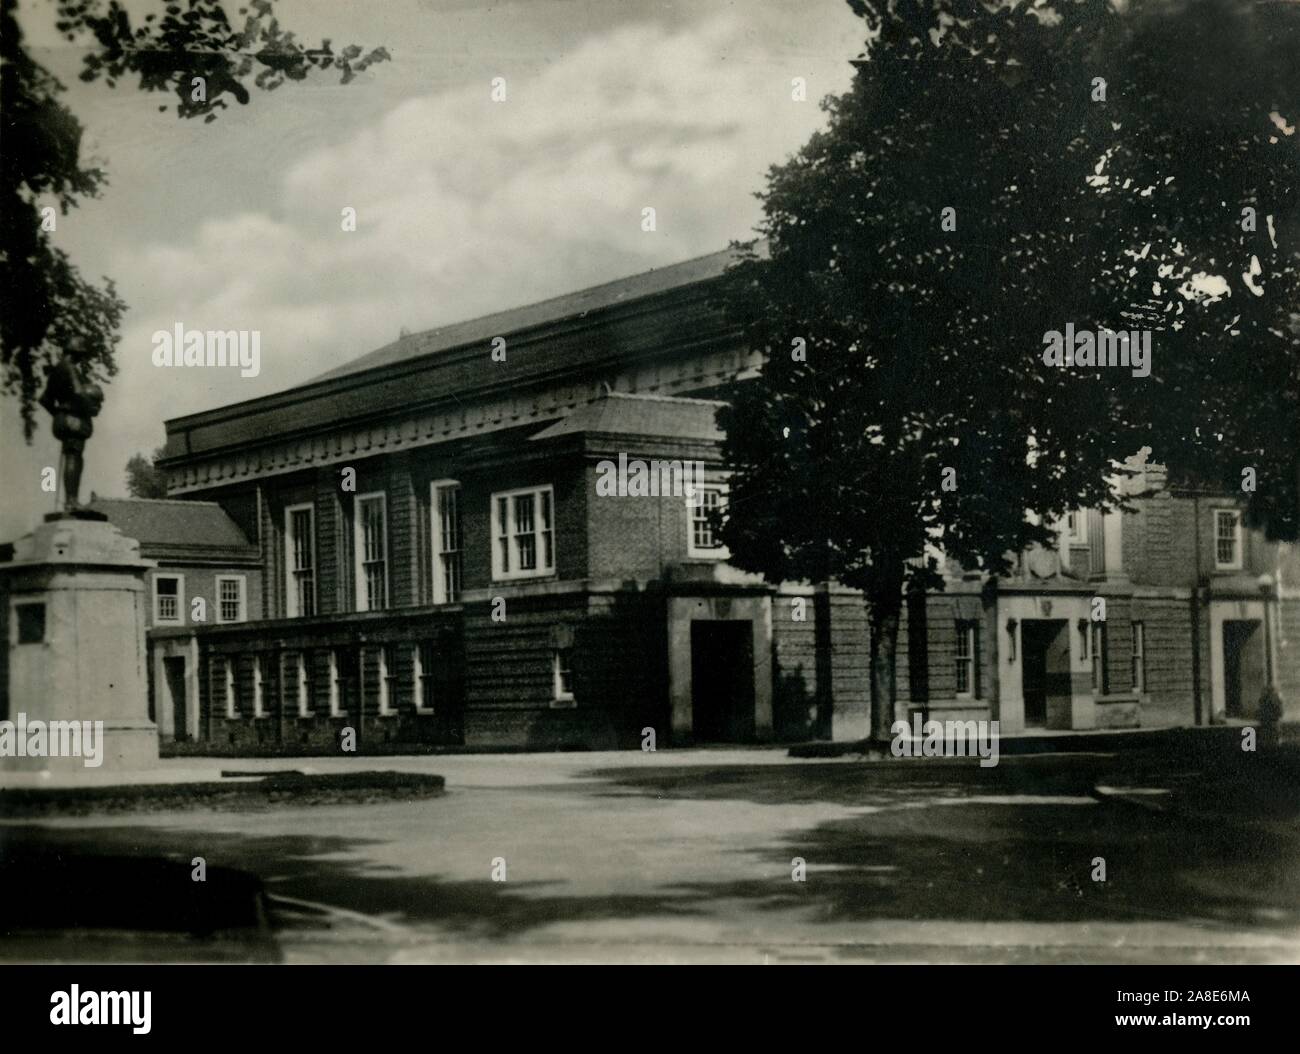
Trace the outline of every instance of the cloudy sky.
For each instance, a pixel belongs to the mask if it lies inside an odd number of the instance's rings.
[[[102,197],[59,219],[56,240],[89,276],[111,275],[129,306],[118,351],[119,370],[90,444],[83,493],[124,494],[123,466],[130,454],[162,444],[166,418],[284,389],[412,331],[503,309],[709,252],[752,233],[764,171],[799,147],[825,121],[816,100],[846,88],[865,33],[842,0],[522,0],[492,4],[473,0],[279,0],[281,22],[304,40],[387,47],[393,57],[344,88],[327,75],[261,95],[207,125],[157,111],[164,97],[77,81],[81,53],[53,33],[52,3],[22,0],[20,19],[35,56],[68,85],[66,100],[86,126],[85,155],[107,167],[110,185]],[[159,370],[151,364],[151,333],[181,323],[192,329],[260,329],[263,363],[256,379],[221,370]],[[55,499],[21,483],[58,461],[44,412],[41,435],[25,447],[13,401],[0,400],[0,434],[11,501],[0,506],[0,541],[24,533]],[[806,78],[808,102],[791,100],[793,77]],[[641,231],[641,209],[656,208],[657,231]],[[344,207],[357,209],[357,231],[340,229]],[[505,77],[507,101],[490,99],[494,77]],[[125,0],[132,13],[157,6]]]

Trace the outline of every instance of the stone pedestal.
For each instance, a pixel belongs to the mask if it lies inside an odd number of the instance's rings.
[[[66,724],[47,737],[46,756],[0,756],[0,775],[47,774],[61,782],[100,782],[115,773],[144,769],[158,765],[158,731],[148,715],[146,629],[146,571],[155,564],[140,557],[138,543],[104,520],[84,513],[51,515],[31,533],[14,543],[12,560],[0,563],[0,597],[5,634],[6,666],[0,716],[13,724],[14,739],[19,738],[20,724],[68,722],[102,722],[102,737],[94,740],[103,760],[98,766],[86,766],[86,744],[82,743],[82,756],[54,756],[57,736],[64,750],[76,736]]]

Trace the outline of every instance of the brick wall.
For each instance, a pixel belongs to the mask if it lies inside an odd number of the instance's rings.
[[[196,743],[176,746],[176,752],[213,753],[339,753],[341,731],[353,729],[357,753],[401,752],[463,743],[463,654],[456,619],[440,614],[398,621],[379,615],[354,624],[327,623],[320,619],[288,622],[282,635],[268,625],[203,636],[199,674],[200,736]],[[414,676],[414,646],[423,643],[430,646],[427,675],[432,681],[434,714],[416,713]],[[299,717],[296,656],[301,653],[307,662],[309,716]],[[380,715],[379,646],[385,646],[391,715]],[[338,655],[341,715],[330,716],[330,653]],[[234,663],[237,716],[226,717],[225,663]],[[261,662],[263,717],[255,715],[255,667]]]
[[[817,643],[821,659],[818,682],[831,700],[830,728],[824,732],[837,739],[866,737],[870,730],[870,710],[871,688],[869,641],[869,629],[866,611],[860,593],[820,590],[816,593],[817,627]]]
[[[773,656],[773,732],[776,739],[787,741],[804,741],[829,735],[829,709],[828,702],[819,692],[819,666],[824,667],[818,656],[818,607],[816,595],[810,592],[777,593],[772,604]]]
[[[588,540],[588,572],[594,578],[654,578],[659,576],[667,564],[685,559],[687,555],[687,511],[685,498],[668,496],[651,497],[615,496],[598,496],[595,484],[600,475],[595,464],[587,464],[583,471],[586,516],[585,529]]]

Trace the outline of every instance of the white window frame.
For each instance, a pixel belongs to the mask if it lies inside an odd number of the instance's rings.
[[[1214,524],[1215,570],[1239,570],[1243,568],[1244,546],[1243,524],[1241,510],[1234,508],[1216,508],[1213,510]],[[1233,536],[1234,558],[1229,562],[1221,562],[1219,555],[1219,542],[1220,538],[1219,519],[1221,515],[1231,515],[1234,519],[1234,531]]]
[[[237,656],[227,654],[224,658],[224,673],[225,715],[228,720],[236,720],[239,716],[236,704],[236,678]]]
[[[328,655],[329,685],[329,716],[333,718],[345,716],[341,708],[341,697],[340,674],[337,648],[330,648]]]
[[[463,531],[461,527],[460,505],[462,491],[459,481],[450,479],[432,481],[430,492],[430,538],[432,562],[433,592],[433,604],[458,603],[463,589]],[[455,493],[457,524],[456,550],[443,550],[443,536],[440,509],[440,491],[449,490]],[[456,563],[456,577],[457,587],[453,596],[447,589],[444,572],[444,561],[450,556],[454,556]],[[554,507],[552,503],[552,517],[554,517]]]
[[[977,681],[978,643],[977,624],[972,620],[957,620],[955,625],[957,646],[954,651],[955,698],[970,699],[975,698]],[[958,687],[960,680],[956,675],[957,664],[964,664],[966,668],[967,688],[963,691]],[[960,650],[960,645],[963,641],[966,645],[967,654],[963,656]]]
[[[388,647],[382,643],[373,647],[377,657],[378,702],[378,717],[395,717],[398,711],[392,706],[391,697],[388,658]]]
[[[1145,643],[1145,623],[1142,619],[1131,622],[1131,672],[1132,688],[1134,692],[1141,693],[1146,692]]]
[[[254,654],[252,658],[253,664],[253,718],[263,718],[268,716],[265,706],[264,689],[263,658],[260,654]]]
[[[553,648],[552,655],[553,690],[552,706],[558,708],[568,708],[576,706],[576,700],[572,690],[572,676],[573,672],[571,662],[572,648]],[[562,651],[568,651],[570,655],[570,688],[566,691],[563,686],[563,680],[561,674],[561,655]]]
[[[492,493],[490,497],[492,576],[494,581],[529,579],[548,577],[556,575],[557,549],[556,508],[553,485],[548,484]],[[503,539],[507,541],[507,559],[512,565],[516,559],[515,539],[521,536],[514,531],[516,499],[527,495],[533,498],[533,528],[531,534],[533,540],[536,566],[528,570],[504,566],[500,544]],[[550,508],[550,565],[544,565],[543,558],[545,553],[541,498],[542,494],[548,495]],[[499,504],[504,500],[506,504],[506,524],[501,523]]]
[[[696,510],[704,507],[702,496],[705,492],[718,494],[718,507],[724,510],[727,506],[729,494],[728,485],[721,483],[712,483],[705,485],[696,485],[687,500],[687,549],[689,557],[697,559],[728,560],[730,555],[726,546],[719,544],[713,547],[703,548],[697,546],[695,539]]]
[[[389,609],[389,579],[390,551],[388,534],[387,497],[383,490],[357,495],[354,503],[353,518],[354,577],[356,602],[355,610],[359,612]],[[383,556],[383,603],[377,607],[371,606],[365,578],[365,550],[362,511],[365,505],[376,500],[380,502],[382,521],[381,541]]]
[[[292,618],[310,616],[299,610],[297,583],[297,572],[294,567],[293,526],[293,518],[296,513],[306,512],[308,516],[311,577],[311,615],[317,614],[317,591],[318,577],[315,508],[314,503],[302,503],[285,507],[285,561],[286,616]]]
[[[303,718],[312,716],[309,700],[306,651],[301,649],[295,652],[281,652],[279,666],[281,703],[282,709],[285,703],[284,693],[291,680],[286,676],[285,663],[286,653],[296,656],[293,668],[293,687],[295,699],[295,712],[297,717]]]
[[[246,576],[241,574],[237,575],[216,575],[215,580],[216,604],[216,622],[222,624],[242,623],[247,620],[246,589]],[[221,587],[224,582],[237,582],[239,589],[237,617],[230,619],[224,618],[222,610],[223,599],[221,593]]]
[[[185,624],[185,603],[186,597],[185,574],[169,573],[155,574],[152,581],[154,625],[176,626]],[[163,579],[173,579],[177,582],[176,605],[176,618],[163,618],[160,613],[160,595],[158,591],[158,582]]]
[[[412,662],[415,714],[420,715],[434,715],[436,708],[436,698],[434,707],[428,707],[424,705],[424,699],[426,683],[432,687],[432,682],[429,671],[425,669],[422,653],[423,644],[418,642],[412,646]],[[431,660],[433,650],[431,644],[429,647]]]

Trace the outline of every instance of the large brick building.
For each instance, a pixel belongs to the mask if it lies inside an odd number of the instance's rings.
[[[729,260],[720,253],[531,306],[403,338],[297,389],[167,422],[166,468],[172,497],[215,502],[257,546],[257,582],[247,589],[248,622],[152,630],[152,646],[192,657],[184,725],[207,751],[332,751],[348,726],[362,751],[423,749],[435,745],[550,748],[634,745],[653,727],[659,743],[862,736],[869,726],[868,641],[862,598],[833,584],[767,585],[728,566],[705,511],[727,500],[714,411],[731,386],[754,377],[759,362],[710,304],[710,289]],[[993,582],[951,567],[947,591],[910,602],[900,641],[898,713],[997,718],[1004,730],[1186,724],[1250,717],[1270,668],[1292,706],[1300,692],[1300,567],[1291,553],[1244,529],[1234,500],[1168,490],[1155,466],[1128,484],[1152,489],[1133,515],[1078,513],[1062,524],[1059,550],[1026,552],[1014,574]],[[610,496],[599,486],[605,461],[703,463],[698,495]],[[1090,618],[1097,595],[1108,601],[1104,624]]]

